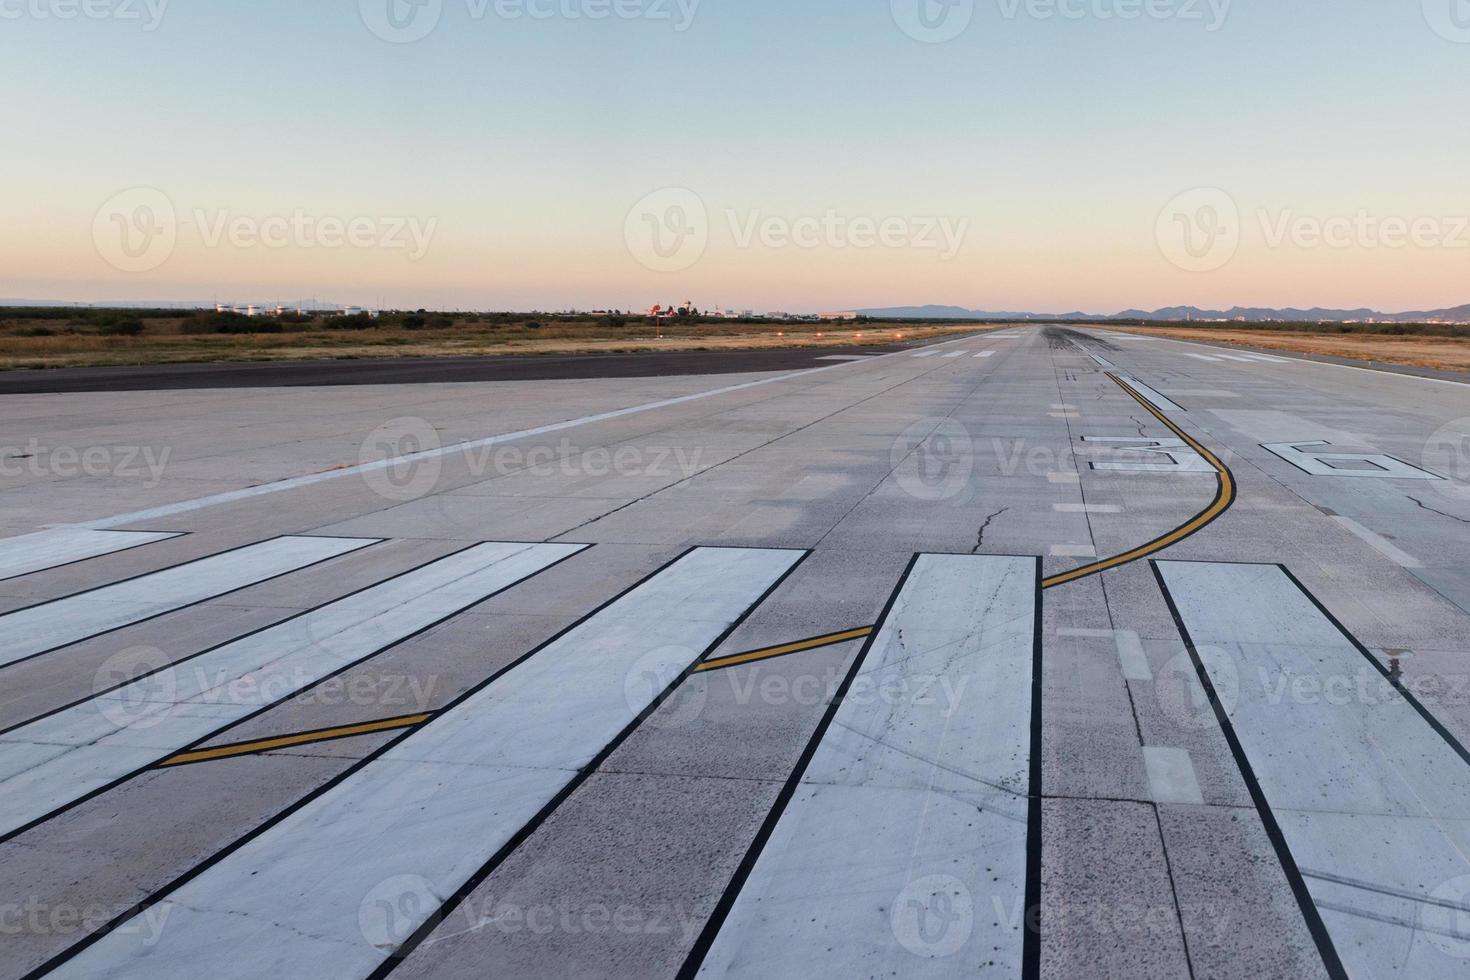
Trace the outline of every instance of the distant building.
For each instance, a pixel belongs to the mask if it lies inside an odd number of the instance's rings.
[[[849,311],[844,312],[825,312],[818,314],[819,319],[825,321],[850,321],[858,319],[859,315],[857,312]]]

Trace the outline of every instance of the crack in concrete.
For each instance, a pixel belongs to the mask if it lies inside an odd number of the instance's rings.
[[[984,522],[978,529],[976,544],[971,554],[978,554],[983,546],[986,532],[994,521],[1001,516],[1008,512],[1009,507],[1004,507],[988,516]]]
[[[1470,519],[1463,518],[1450,514],[1427,505],[1417,498],[1410,496],[1407,497],[1422,509],[1461,523],[1470,524]]]

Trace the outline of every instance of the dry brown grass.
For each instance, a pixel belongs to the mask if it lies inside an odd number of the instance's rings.
[[[1364,361],[1470,373],[1470,340],[1462,338],[1421,336],[1315,334],[1287,331],[1245,330],[1205,327],[1196,328],[1134,327],[1122,328],[1129,333],[1160,336],[1219,344],[1351,358]]]
[[[411,330],[394,327],[367,330],[329,331],[314,326],[299,332],[227,335],[217,334],[187,335],[180,333],[178,320],[148,320],[142,337],[109,337],[90,332],[58,332],[53,336],[21,336],[39,326],[55,330],[57,325],[11,321],[0,335],[0,369],[138,365],[163,363],[507,355],[528,355],[855,346],[904,342],[975,331],[977,326],[920,324],[847,325],[819,324],[774,325],[742,324],[693,325],[666,329],[660,338],[653,327],[637,321],[618,329],[593,321],[542,321],[539,329],[525,324],[457,323],[451,328]]]

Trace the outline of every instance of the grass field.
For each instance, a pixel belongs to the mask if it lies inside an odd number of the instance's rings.
[[[159,363],[500,355],[525,355],[852,346],[908,341],[977,330],[976,324],[898,323],[868,324],[724,322],[679,324],[658,331],[642,318],[573,318],[499,314],[411,315],[374,319],[314,316],[301,324],[155,311],[82,311],[66,318],[16,316],[12,310],[0,320],[0,369],[135,365]],[[261,324],[278,332],[250,332]]]
[[[0,370],[195,362],[598,353],[855,346],[911,341],[1002,327],[1006,324],[946,321],[833,323],[738,321],[691,322],[662,328],[661,334],[642,317],[593,315],[395,313],[378,318],[321,315],[255,319],[209,312],[78,309],[0,309]],[[1470,372],[1470,327],[1422,324],[1251,324],[1117,324],[1128,331],[1222,344],[1354,358],[1363,361]]]

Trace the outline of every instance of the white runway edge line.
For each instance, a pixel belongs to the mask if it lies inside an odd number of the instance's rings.
[[[953,977],[970,974],[982,963],[988,976],[1019,978],[1023,975],[1032,789],[1033,701],[1039,580],[1038,559],[985,556],[920,555],[866,652],[787,803],[739,888],[700,964],[699,977]]]
[[[0,635],[6,638],[0,657],[1,667],[251,586],[375,544],[382,539],[285,536],[203,558],[131,579],[0,615]]]
[[[51,976],[179,980],[306,976],[327,980],[359,980],[384,966],[405,942],[551,803],[679,678],[807,555],[805,551],[697,548],[453,705],[169,894],[149,912],[168,917],[155,945],[123,926],[58,966]]]
[[[1369,372],[1385,377],[1447,385],[1466,386],[1469,382],[1447,379],[1432,378],[1402,373],[1382,368],[1363,367],[1313,359],[1305,356],[1278,358],[1281,362],[1296,365],[1311,365]],[[1185,341],[1162,337],[1152,337],[1146,338],[1133,335],[1109,333],[1109,337],[1138,341],[1146,340],[1200,347],[1215,351],[1231,352],[1231,348],[1224,348],[1195,341]]]
[[[1162,412],[1185,412],[1186,410],[1159,392],[1131,377],[1126,375],[1119,375],[1121,379],[1136,391],[1151,404]]]
[[[1444,980],[1465,977],[1470,949],[1470,819],[1470,766],[1462,748],[1394,687],[1357,645],[1280,566],[1159,561],[1154,563],[1186,639],[1220,699],[1237,755],[1294,888],[1316,937],[1332,976]]]
[[[0,734],[0,838],[72,804],[400,642],[584,550],[587,545],[486,543],[474,546],[76,704]]]
[[[96,529],[106,529],[168,517],[205,508],[313,485],[323,482],[385,469],[417,461],[476,451],[506,442],[543,435],[701,400],[841,369],[859,363],[872,363],[890,355],[814,368],[653,402],[475,440],[373,462],[315,473],[82,523],[78,526]],[[933,345],[937,347],[970,339],[962,337]]]
[[[106,531],[84,528],[61,528],[41,531],[0,540],[0,581],[6,580],[104,555],[125,551],[147,544],[181,536],[179,532]]]

